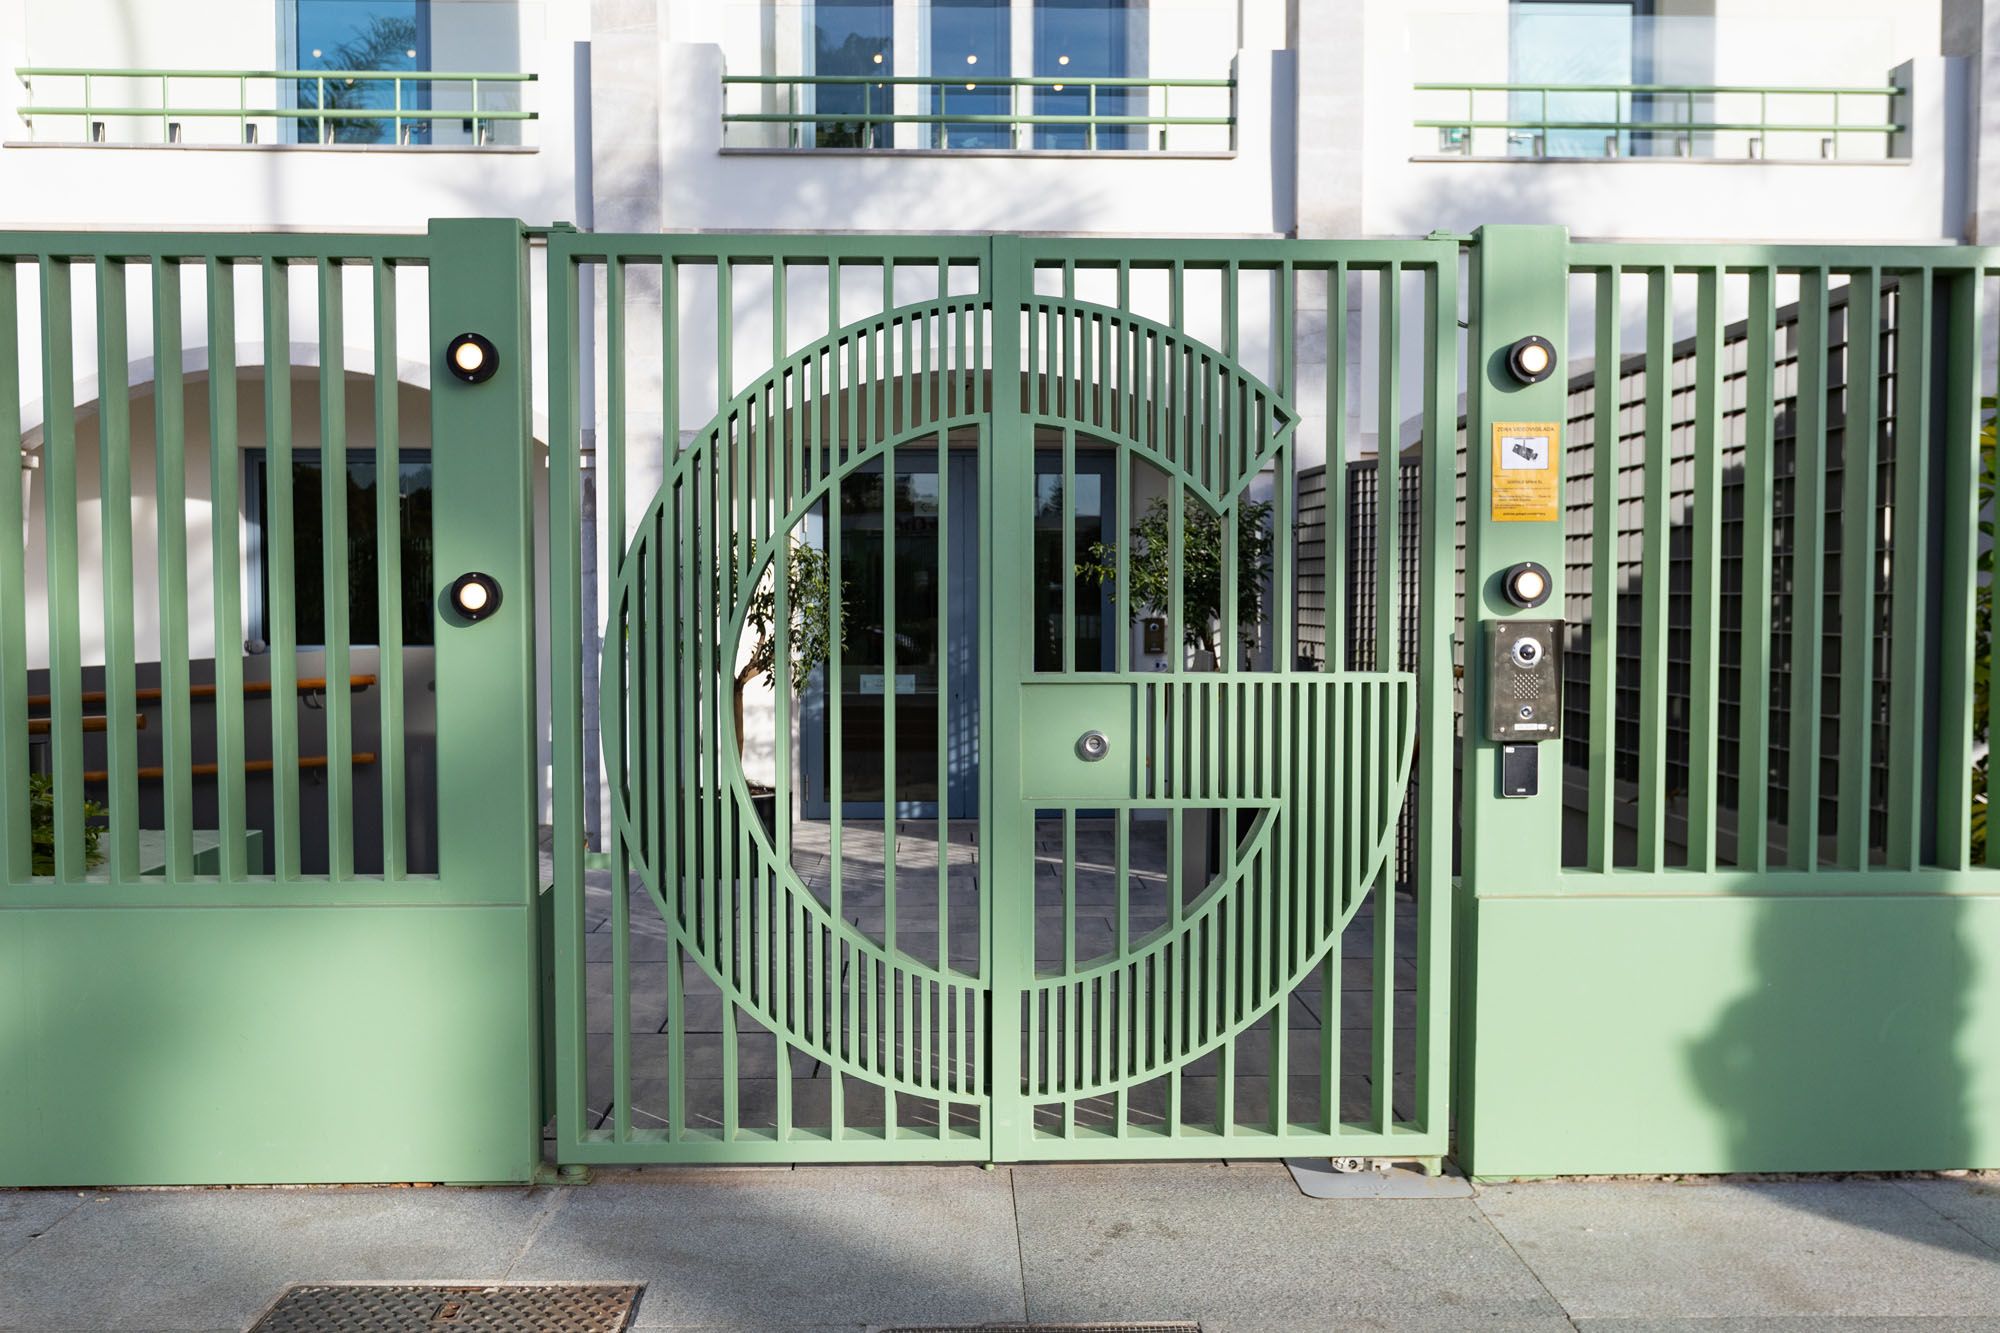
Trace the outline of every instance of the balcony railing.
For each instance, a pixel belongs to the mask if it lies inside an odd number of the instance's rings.
[[[1037,128],[1081,129],[1081,144],[1056,146],[1096,151],[1106,146],[1168,152],[1172,129],[1225,129],[1228,149],[1235,149],[1235,80],[1126,77],[950,77],[841,75],[724,75],[724,126],[761,124],[786,127],[787,147],[926,148],[958,152],[995,146],[975,140],[1003,136],[1006,150],[1017,151],[1037,146],[1030,141]],[[784,88],[782,109],[744,112],[728,110],[729,89],[739,87]],[[1226,93],[1225,114],[1173,114],[1172,99],[1177,91],[1184,96]],[[1037,111],[1022,102],[1040,92],[1066,94],[1084,107],[1078,112]],[[930,108],[922,113],[896,110],[896,90],[904,87],[936,92],[919,98]],[[854,90],[861,92],[857,105],[837,110],[820,110],[823,93]],[[897,126],[936,127],[931,143],[898,142]],[[834,127],[845,142],[827,143],[819,127]],[[1002,90],[1007,104],[1004,113],[989,109]],[[1125,103],[1143,97],[1145,110],[1135,115]],[[955,94],[971,105],[963,111],[950,109]],[[1158,110],[1151,107],[1158,90]]]
[[[1747,158],[1773,158],[1772,137],[1817,139],[1815,158],[1838,159],[1843,136],[1870,136],[1888,157],[1890,138],[1906,128],[1890,119],[1890,101],[1906,90],[1893,86],[1760,86],[1756,85],[1469,83],[1415,83],[1416,94],[1463,94],[1465,114],[1416,118],[1417,129],[1438,131],[1438,153],[1470,157],[1616,157],[1642,150],[1649,156],[1738,156],[1721,150],[1728,139]],[[1843,120],[1842,101],[1880,98],[1882,120]],[[1504,95],[1507,115],[1480,115],[1480,95]],[[1481,152],[1481,131],[1506,132],[1501,152]],[[1787,116],[1785,108],[1798,108],[1804,100],[1816,114]],[[1773,117],[1772,100],[1778,100],[1780,111]]]
[[[471,146],[489,146],[495,125],[536,120],[539,113],[518,106],[488,106],[483,97],[497,87],[512,89],[537,80],[533,73],[509,72],[317,70],[231,70],[54,67],[38,66],[16,69],[27,93],[18,113],[39,140],[42,123],[76,121],[81,127],[78,144],[114,143],[107,131],[113,120],[159,127],[159,143],[180,143],[185,121],[236,121],[236,143],[259,143],[259,122],[300,124],[302,137],[311,122],[309,143],[337,143],[342,125],[360,121],[389,125],[396,145],[411,144],[421,126],[426,133],[444,121],[464,122]],[[222,85],[224,95],[175,103],[175,84]],[[37,102],[37,80],[67,81],[61,92],[77,94],[57,102]],[[357,87],[388,84],[384,105],[349,99]],[[158,85],[158,101],[140,106],[128,100],[132,85]],[[464,90],[459,105],[430,105],[440,87]],[[268,91],[270,104],[252,105],[252,84],[261,95]],[[105,81],[118,86],[110,100],[99,95]],[[290,87],[296,106],[277,105]],[[227,84],[234,84],[234,105],[227,104]]]

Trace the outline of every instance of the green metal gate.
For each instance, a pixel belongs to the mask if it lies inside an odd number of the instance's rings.
[[[1349,284],[1377,294],[1380,435],[1398,439],[1403,341],[1421,336],[1424,454],[1448,458],[1456,397],[1456,244],[1129,243],[556,235],[549,243],[554,642],[585,642],[583,481],[594,480],[605,537],[602,747],[608,817],[601,855],[583,849],[586,665],[555,653],[559,1144],[564,1161],[712,1161],[1363,1154],[1434,1158],[1444,1153],[1450,831],[1450,562],[1428,566],[1414,661],[1392,613],[1377,622],[1376,671],[1297,670],[1299,585],[1290,524],[1300,419],[1309,410],[1345,452]],[[573,317],[602,309],[606,436],[583,467]],[[768,697],[774,763],[766,796],[745,777],[743,673],[758,657],[782,665]],[[829,804],[825,822],[794,820],[802,702],[817,696]],[[1336,369],[1303,404],[1295,339],[1301,292],[1317,292]],[[1400,904],[1384,870],[1406,800],[1420,804],[1420,887]],[[1448,470],[1435,467],[1421,510],[1428,549],[1439,550],[1452,521]],[[1382,588],[1402,577],[1394,523],[1380,530]],[[978,819],[951,820],[949,790],[970,771]],[[977,568],[953,576],[951,533],[971,528]],[[713,381],[684,382],[690,345],[713,355]],[[948,460],[969,456],[978,480],[969,507]],[[955,652],[954,615],[977,628]]]

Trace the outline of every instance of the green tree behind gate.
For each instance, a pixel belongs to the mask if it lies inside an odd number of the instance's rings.
[[[1182,542],[1180,618],[1185,645],[1207,652],[1220,670],[1224,658],[1221,648],[1225,552],[1223,518],[1191,494],[1184,497],[1181,519]],[[1274,539],[1269,522],[1274,507],[1268,502],[1244,500],[1237,503],[1236,617],[1244,667],[1249,667],[1266,613],[1267,586],[1271,574]],[[1172,553],[1173,525],[1172,505],[1166,497],[1156,497],[1133,529],[1129,563],[1130,594],[1125,613],[1134,620],[1147,613],[1164,615],[1175,602]],[[1094,542],[1077,565],[1077,574],[1097,584],[1111,584],[1114,603],[1118,602],[1116,547]]]

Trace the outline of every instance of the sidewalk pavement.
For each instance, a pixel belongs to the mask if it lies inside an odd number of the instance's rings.
[[[804,1332],[921,1324],[1197,1320],[1208,1333],[1312,1329],[1762,1333],[2000,1330],[2000,1176],[1752,1182],[1547,1182],[1482,1186],[1472,1198],[1318,1201],[1304,1197],[1280,1163],[1218,1165],[703,1169],[603,1172],[588,1186],[523,1188],[370,1188],[0,1192],[0,1331],[28,1333],[111,1330],[241,1330],[289,1283],[322,1280],[616,1280],[646,1283],[637,1328]]]

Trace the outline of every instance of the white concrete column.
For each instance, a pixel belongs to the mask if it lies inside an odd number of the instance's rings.
[[[1364,6],[1360,4],[1301,4],[1296,7],[1290,44],[1296,55],[1296,235],[1306,238],[1356,237],[1362,235],[1363,144],[1369,129],[1363,77]],[[1398,21],[1399,3],[1377,0],[1367,7],[1376,22]]]

